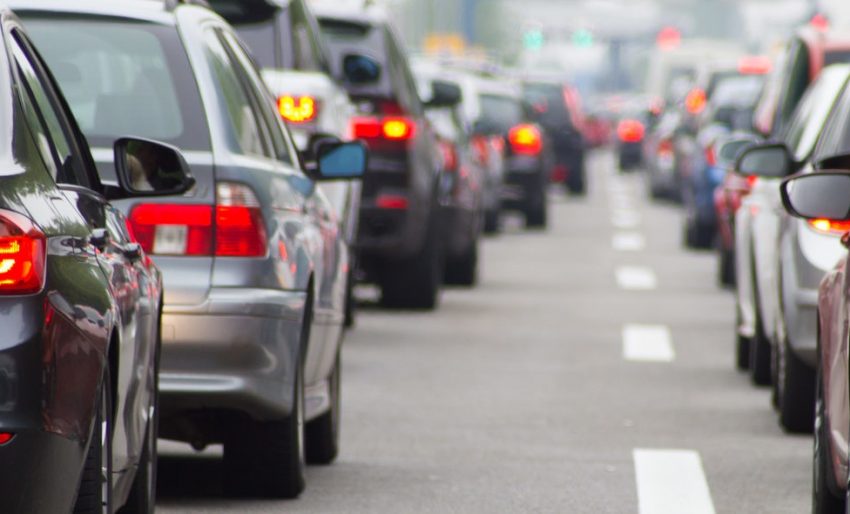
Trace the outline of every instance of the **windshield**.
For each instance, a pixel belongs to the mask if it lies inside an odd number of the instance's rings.
[[[196,83],[176,28],[141,22],[64,18],[41,19],[23,15],[29,33],[56,77],[81,128],[93,146],[111,146],[116,138],[127,135],[161,140],[184,149],[210,150],[210,139]]]

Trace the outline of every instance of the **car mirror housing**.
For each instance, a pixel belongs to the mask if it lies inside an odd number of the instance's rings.
[[[844,154],[837,154],[820,160],[815,164],[815,168],[819,170],[846,170],[850,171],[850,153],[846,153]]]
[[[115,168],[119,184],[118,191],[113,188],[108,188],[108,196],[113,199],[135,197],[170,196],[183,194],[194,186],[195,181],[181,152],[175,147],[152,140],[130,137],[124,137],[117,140],[114,145]]]
[[[457,84],[451,82],[440,80],[434,80],[431,82],[432,96],[424,105],[428,108],[449,108],[457,106],[462,100],[462,92],[460,88]]]
[[[377,82],[381,76],[381,66],[375,58],[361,54],[348,54],[343,57],[342,62],[342,72],[344,77],[350,84],[357,85],[363,85]]]
[[[321,142],[316,149],[316,168],[311,174],[315,180],[323,181],[338,180],[348,180],[362,178],[367,169],[368,152],[365,145],[359,141],[343,143],[339,142]]]
[[[767,143],[754,145],[740,151],[735,163],[735,168],[740,174],[771,178],[783,178],[797,171],[798,165],[794,160],[786,146],[781,143]]]
[[[790,177],[783,181],[780,188],[783,204],[786,210],[794,216],[811,220],[822,219],[833,221],[845,221],[850,220],[850,172],[846,171],[828,170],[813,173],[801,174]]]
[[[742,152],[755,144],[754,140],[750,138],[740,137],[726,137],[720,139],[718,142],[717,160],[720,165],[727,167],[732,167],[736,163],[737,159]]]

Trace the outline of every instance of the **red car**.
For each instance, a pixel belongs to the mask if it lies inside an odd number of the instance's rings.
[[[818,340],[814,454],[813,514],[844,514],[848,489],[848,442],[850,434],[850,399],[848,395],[850,352],[850,324],[850,283],[847,271],[849,256],[841,260],[831,272],[827,273],[821,283],[818,299]],[[791,176],[782,183],[782,196],[785,207],[791,214],[815,222],[834,222],[850,228],[850,171],[827,171]],[[841,239],[843,246],[850,246],[850,232]]]

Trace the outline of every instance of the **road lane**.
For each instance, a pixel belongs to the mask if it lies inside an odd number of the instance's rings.
[[[615,196],[606,190],[612,156],[600,153],[590,162],[591,190],[587,200],[554,196],[548,232],[524,232],[514,222],[502,236],[486,241],[482,249],[482,285],[474,290],[447,290],[439,313],[386,312],[369,305],[361,311],[356,329],[348,335],[344,349],[342,451],[336,465],[309,468],[307,492],[297,501],[239,500],[220,498],[220,464],[212,451],[199,456],[168,444],[161,464],[159,513],[273,512],[314,513],[638,513],[634,449],[685,449],[698,453],[717,514],[796,514],[808,512],[811,438],[783,435],[770,408],[768,391],[751,389],[746,378],[733,370],[732,295],[716,288],[714,255],[681,251],[681,218],[677,208],[647,204],[642,194],[641,177],[634,175],[617,181]],[[674,362],[637,364],[623,359],[622,328],[629,324],[664,325],[676,347]],[[642,266],[657,273],[657,289],[623,292],[612,278],[621,266]],[[646,248],[638,252],[616,252],[610,244],[619,227],[643,233]],[[625,199],[631,197],[629,214],[610,203]]]

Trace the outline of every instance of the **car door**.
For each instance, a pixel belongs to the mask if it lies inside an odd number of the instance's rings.
[[[139,456],[149,405],[153,394],[150,370],[154,349],[152,339],[138,339],[137,332],[142,299],[139,283],[139,270],[127,255],[126,246],[129,242],[109,227],[124,226],[124,217],[111,206],[99,191],[101,186],[85,140],[75,125],[67,107],[45,66],[24,34],[13,30],[13,51],[24,81],[29,89],[49,135],[59,154],[61,169],[55,178],[66,202],[57,202],[58,209],[76,212],[83,220],[89,231],[87,243],[92,246],[101,273],[105,276],[116,310],[117,318],[112,325],[117,332],[117,371],[117,376],[111,376],[115,389],[115,412],[113,432],[113,470],[120,473],[135,463]],[[110,328],[110,323],[102,318],[96,309],[79,304],[75,309],[75,316],[99,329]]]

